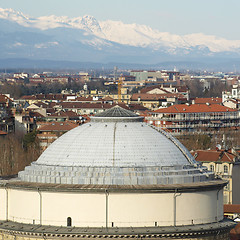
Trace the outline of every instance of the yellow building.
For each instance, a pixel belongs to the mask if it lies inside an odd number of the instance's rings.
[[[239,187],[240,187],[239,183],[240,167],[240,162],[239,153],[234,150],[224,151],[226,150],[197,150],[192,153],[196,159],[196,160],[200,162],[205,166],[211,171],[215,173],[216,176],[228,181],[228,184],[224,188],[223,196],[224,204],[240,204]]]

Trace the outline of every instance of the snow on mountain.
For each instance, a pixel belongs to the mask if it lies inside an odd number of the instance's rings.
[[[94,17],[90,16],[71,18],[64,16],[44,16],[37,18],[32,18],[12,9],[6,9],[0,8],[0,19],[3,19],[18,23],[20,26],[29,27],[42,30],[49,30],[59,28],[79,29],[84,31],[84,35],[92,35],[92,39],[82,39],[82,43],[93,45],[99,45],[110,44],[109,41],[119,44],[136,47],[149,48],[153,50],[163,50],[169,53],[173,54],[178,52],[178,49],[183,49],[187,54],[191,49],[195,48],[199,50],[208,48],[211,52],[215,53],[227,51],[240,53],[240,40],[229,40],[201,33],[184,35],[182,36],[166,32],[162,32],[153,29],[145,25],[131,24],[125,24],[120,21],[114,21],[110,20],[98,22]]]
[[[134,46],[148,47],[152,47],[156,49],[163,46],[173,47],[177,45],[179,47],[184,47],[187,45],[184,41],[181,36],[176,35],[151,29],[151,28],[145,25],[129,24],[125,24],[119,21],[115,21],[107,20],[109,21],[100,22],[100,24],[102,31],[108,40],[116,42],[123,44]]]
[[[0,8],[0,18],[3,19],[9,20],[17,23],[23,26],[28,26],[28,21],[30,20],[29,17],[20,12],[18,12],[12,9],[6,9]]]
[[[212,35],[207,35],[200,33],[196,33],[198,34],[193,34],[185,35],[184,38],[187,42],[191,43],[191,46],[197,46],[199,45],[206,46],[213,52],[233,51],[235,51],[240,48],[240,40],[229,40],[222,38],[217,37]]]
[[[179,48],[183,48],[187,49],[193,47],[204,47],[202,46],[208,47],[210,51],[215,52],[231,51],[235,51],[240,48],[240,40],[228,40],[214,36],[210,35],[206,35],[202,33],[195,34],[191,34],[180,36],[175,34],[171,34],[167,32],[161,32],[144,25],[130,24],[125,24],[119,21],[115,21],[107,20],[109,21],[100,22],[100,24],[102,31],[108,40],[116,42],[133,46],[151,47],[156,50],[162,47],[168,47],[172,49]]]

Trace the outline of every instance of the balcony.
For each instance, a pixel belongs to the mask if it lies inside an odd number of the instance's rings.
[[[223,120],[240,119],[240,116],[237,114],[233,114],[235,115],[219,116],[198,116],[190,117],[188,116],[184,117],[180,116],[172,117],[168,116],[158,117],[154,117],[152,116],[146,117],[146,120],[150,120],[155,121],[159,120],[166,121],[192,121],[197,120],[195,121],[204,120],[208,121],[211,120]]]

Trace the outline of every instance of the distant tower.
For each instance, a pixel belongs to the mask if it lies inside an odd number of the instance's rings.
[[[86,83],[85,83],[83,87],[83,90],[86,92],[88,89],[88,87]]]
[[[116,65],[114,68],[114,81],[116,81],[117,77],[117,73],[118,69]]]
[[[121,75],[118,79],[118,103],[120,103],[122,98],[122,90],[123,78]]]

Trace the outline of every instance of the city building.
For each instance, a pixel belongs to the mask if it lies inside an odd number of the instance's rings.
[[[183,95],[179,93],[166,93],[156,94],[138,93],[134,93],[131,97],[130,102],[134,104],[135,103],[140,104],[149,109],[154,110],[159,108],[160,107],[166,107],[172,105],[179,104],[187,102],[187,100],[184,95]]]
[[[161,78],[162,76],[161,71],[154,71],[138,70],[134,70],[130,71],[130,76],[134,76],[136,81],[140,82],[144,82],[148,80],[149,78],[153,79],[153,78],[157,79],[155,78]]]
[[[175,104],[179,104],[188,102],[189,98],[189,89],[185,86],[173,86],[172,84],[168,85],[165,85],[161,84],[163,85],[158,85],[148,86],[140,90],[139,93],[134,93],[131,98],[131,103],[136,103],[141,104],[145,107],[150,108],[148,109],[154,110],[160,107],[164,107],[169,106]]]
[[[65,121],[63,122],[49,122],[43,125],[37,129],[38,131],[38,132],[37,136],[39,140],[41,149],[42,151],[46,149],[52,143],[58,138],[70,130],[80,125],[70,121]]]
[[[217,104],[208,104],[185,104],[173,105],[167,108],[163,108],[152,112],[150,116],[146,117],[146,121],[151,124],[156,125],[154,126],[165,128],[173,132],[190,131],[209,130],[213,129],[226,128],[230,127],[235,128],[239,127],[240,119],[239,111],[237,109],[233,109]]]
[[[237,83],[235,86],[234,84],[231,92],[223,91],[222,94],[222,101],[223,103],[228,100],[232,99],[239,100],[240,98],[240,87]]]
[[[228,185],[225,186],[223,194],[224,204],[240,204],[239,184],[240,164],[240,157],[238,152],[234,149],[227,150],[223,149],[217,149],[215,150],[201,150],[193,151],[192,153],[196,160],[200,162],[211,171],[215,173],[215,175],[220,177],[228,181]]]
[[[13,76],[15,78],[28,78],[29,76],[29,74],[27,73],[14,73]]]
[[[71,80],[72,79],[68,76],[59,76],[47,77],[43,76],[45,77],[37,77],[29,78],[29,85],[36,85],[44,83],[48,84],[53,83],[66,84],[70,82]]]
[[[147,125],[140,116],[118,106],[114,107],[91,118],[91,122],[77,127],[63,135],[47,148],[38,159],[19,173],[17,178],[5,179],[0,180],[0,232],[2,239],[19,239],[23,240],[44,239],[102,239],[118,238],[127,239],[184,239],[225,240],[229,239],[229,231],[236,225],[230,220],[223,219],[223,189],[227,181],[215,178],[214,174],[198,163],[183,145],[166,132]]]
[[[30,95],[22,96],[21,99],[22,103],[24,101],[29,103],[31,105],[33,103],[46,101],[57,102],[66,101],[68,97],[73,96],[75,96],[72,94],[38,94],[34,95]]]
[[[169,70],[155,71],[137,70],[134,70],[130,71],[130,76],[134,76],[136,79],[136,81],[142,82],[146,81],[155,82],[161,80],[165,82],[170,81],[176,82],[178,86],[179,84],[180,86],[180,73],[177,71],[167,71]]]

